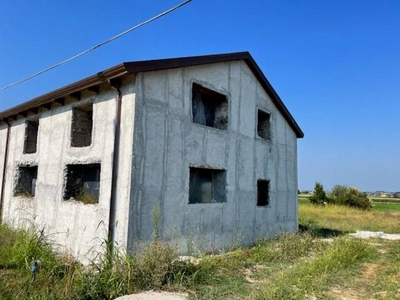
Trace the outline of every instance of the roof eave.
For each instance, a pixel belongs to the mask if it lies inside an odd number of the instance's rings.
[[[303,138],[304,134],[295,120],[252,57],[249,52],[238,52],[234,53],[212,55],[165,59],[131,62],[123,63],[61,88],[33,99],[4,111],[0,112],[0,120],[9,118],[34,108],[39,108],[43,105],[50,103],[59,98],[65,97],[78,91],[81,91],[87,88],[102,84],[108,80],[128,74],[135,73],[155,71],[177,68],[210,64],[241,60],[245,61],[265,90],[275,105],[284,117],[296,134],[297,138]]]
[[[5,119],[18,114],[22,112],[30,110],[37,107],[38,108],[46,104],[50,103],[56,99],[68,96],[69,95],[78,91],[81,91],[87,88],[102,84],[108,80],[118,77],[122,76],[128,73],[125,67],[125,64],[120,64],[113,67],[81,80],[48,93],[40,96],[4,111],[0,112],[0,119]]]

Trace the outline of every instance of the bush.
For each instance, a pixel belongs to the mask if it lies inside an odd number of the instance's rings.
[[[340,205],[344,205],[356,208],[367,210],[372,208],[372,203],[367,196],[366,193],[360,192],[357,188],[353,187],[348,187],[344,185],[335,185],[332,189],[327,198],[327,202],[331,204]]]
[[[327,201],[327,197],[322,184],[318,182],[316,182],[313,194],[309,199],[312,204],[319,205],[325,204]]]
[[[347,197],[347,205],[353,207],[359,208],[361,209],[368,210],[372,208],[372,204],[370,200],[367,196],[366,193],[361,192],[357,189],[353,187],[349,187],[351,188],[348,188]]]
[[[329,203],[339,205],[345,205],[347,200],[347,197],[348,187],[344,185],[335,185],[329,194]]]

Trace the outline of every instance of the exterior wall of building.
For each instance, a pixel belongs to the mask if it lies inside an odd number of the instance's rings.
[[[72,99],[66,98],[66,105],[57,107],[53,105],[52,109],[48,111],[41,111],[38,115],[19,119],[12,123],[9,147],[9,153],[6,178],[3,217],[4,221],[15,226],[29,226],[33,224],[39,229],[45,228],[45,232],[54,244],[63,246],[61,250],[66,250],[79,259],[92,256],[89,252],[102,250],[100,245],[107,237],[111,189],[114,137],[116,102],[116,91],[105,84],[98,95],[87,94],[83,92],[81,101],[73,103]],[[127,235],[127,225],[133,137],[134,107],[133,77],[129,76],[121,90],[123,95],[121,131],[121,145],[118,176],[119,182],[117,193],[118,193],[116,242],[126,243]],[[101,163],[99,200],[97,204],[86,204],[73,200],[64,200],[64,191],[66,183],[66,165],[75,164],[92,164]],[[71,146],[71,130],[72,108],[77,107],[93,102],[93,119],[92,142],[90,146],[78,148]],[[18,174],[17,170],[20,165],[33,165],[38,166],[35,197],[28,197],[23,195],[15,196],[15,189]],[[23,154],[26,120],[39,118],[38,140],[36,153],[28,154]],[[2,166],[4,155],[6,126],[1,126],[0,131],[0,166]]]
[[[220,250],[236,244],[250,244],[258,237],[271,237],[283,231],[294,231],[298,228],[297,213],[297,144],[296,134],[274,105],[244,61],[233,62],[144,73],[138,74],[136,78],[136,117],[133,150],[133,169],[131,189],[131,203],[129,221],[128,246],[134,246],[137,241],[149,241],[154,231],[154,213],[159,206],[162,218],[159,225],[161,238],[177,244],[182,253],[190,253],[199,250]],[[227,131],[192,123],[192,86],[193,82],[227,96],[229,106]],[[227,179],[226,196],[227,201],[223,203],[189,204],[189,167],[202,167],[226,170]],[[257,112],[259,108],[271,114],[271,141],[263,140],[257,136]],[[257,206],[257,179],[270,180],[270,205],[261,207]]]

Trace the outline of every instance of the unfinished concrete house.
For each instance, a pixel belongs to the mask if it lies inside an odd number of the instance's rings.
[[[41,229],[55,242],[80,259],[109,237],[125,249],[131,249],[137,242],[150,241],[156,225],[160,239],[176,245],[181,253],[222,250],[231,245],[251,244],[259,237],[272,237],[284,231],[296,231],[298,226],[297,183],[297,138],[303,138],[302,131],[248,52],[123,63],[77,82],[36,98],[0,113],[0,175],[1,193],[0,214],[2,221],[17,226],[34,225]]]

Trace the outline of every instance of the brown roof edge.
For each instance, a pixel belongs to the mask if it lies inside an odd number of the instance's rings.
[[[70,94],[92,86],[98,85],[110,79],[132,73],[146,72],[185,67],[241,60],[245,61],[270,97],[273,102],[296,133],[297,138],[303,138],[304,134],[278,95],[272,87],[261,70],[252,57],[249,52],[239,52],[235,53],[198,56],[153,60],[130,62],[126,62],[103,71],[79,81],[38,97],[2,112],[0,112],[0,119],[5,119],[17,114],[53,101],[58,98],[64,97]]]
[[[120,64],[113,67],[81,80],[76,82],[53,91],[40,96],[4,111],[0,112],[0,119],[5,119],[27,110],[49,103],[55,100],[55,99],[64,97],[70,94],[87,88],[93,86],[98,85],[110,79],[117,77],[122,76],[127,73],[126,69],[124,64]]]

